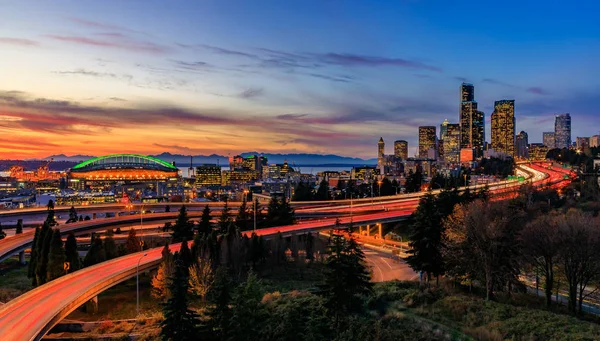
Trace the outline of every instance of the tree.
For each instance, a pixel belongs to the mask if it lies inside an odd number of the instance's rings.
[[[279,217],[280,209],[280,201],[275,197],[271,197],[271,199],[267,207],[266,224],[268,226],[277,226],[278,222],[277,221]]]
[[[226,200],[223,207],[221,214],[218,221],[218,226],[221,232],[222,233],[226,233],[232,221],[229,215],[230,207],[229,209],[228,201]]]
[[[28,265],[28,272],[27,277],[33,279],[32,285],[35,286],[37,285],[37,282],[35,274],[37,265],[37,261],[39,257],[39,248],[38,244],[41,244],[40,229],[39,227],[36,227],[34,237],[32,244],[30,257],[30,261]]]
[[[36,279],[37,285],[42,285],[46,283],[47,269],[49,252],[52,239],[53,231],[51,228],[48,228],[43,237],[39,250],[38,260],[36,266]]]
[[[211,263],[209,258],[198,258],[197,262],[189,268],[189,289],[191,293],[199,297],[204,301],[214,282],[214,276]]]
[[[212,232],[211,215],[211,211],[209,205],[206,205],[202,213],[198,228],[198,233],[205,234],[209,234]]]
[[[49,251],[46,280],[49,282],[61,276],[65,273],[64,267],[64,263],[66,259],[65,255],[65,251],[61,237],[59,229],[55,229],[52,234],[51,245],[50,243]]]
[[[78,215],[73,205],[69,210],[69,218],[66,223],[70,223],[77,222],[78,220]]]
[[[23,232],[23,219],[18,219],[16,227],[15,234],[22,234]]]
[[[289,202],[285,199],[283,199],[279,207],[278,218],[278,226],[282,226],[291,225],[295,223],[296,221],[295,215],[295,211],[291,206]]]
[[[66,261],[70,263],[70,267],[69,268],[68,273],[71,273],[80,269],[81,269],[82,265],[77,248],[77,241],[73,233],[70,233],[67,238],[65,245],[65,251]]]
[[[113,237],[114,233],[112,229],[108,229],[105,234],[104,245],[105,254],[106,256],[106,260],[108,260],[116,258],[119,256],[118,251],[118,249]]]
[[[330,315],[334,316],[334,325],[339,328],[341,318],[361,310],[363,306],[364,301],[362,297],[372,292],[372,284],[370,281],[370,273],[366,265],[364,254],[356,242],[353,238],[347,240],[341,235],[333,234],[330,239],[327,252],[328,257],[325,263],[326,270],[324,283],[318,286],[320,289],[319,294],[325,298],[325,305]]]
[[[4,232],[2,228],[1,223],[0,224],[0,240],[5,238],[6,237],[6,233]]]
[[[537,273],[540,272],[544,279],[544,284],[547,308],[551,306],[552,299],[551,299],[555,277],[555,268],[559,261],[559,254],[561,245],[558,224],[559,217],[555,216],[541,215],[533,221],[527,224],[522,233],[522,237],[525,256],[529,264],[533,265]]]
[[[188,286],[187,269],[183,263],[178,258],[178,252],[174,256],[175,262],[175,271],[169,282],[169,288],[171,295],[163,306],[163,311],[164,319],[161,323],[161,330],[160,334],[163,341],[191,341],[197,339],[198,323],[198,315],[188,308]]]
[[[182,205],[179,211],[178,216],[173,228],[172,238],[173,242],[180,242],[184,240],[189,240],[193,238],[193,226],[190,222],[187,213],[186,206]]]
[[[173,277],[175,269],[173,254],[170,252],[168,244],[163,248],[162,255],[162,261],[155,276],[152,278],[151,283],[152,287],[151,294],[153,297],[158,299],[164,302],[170,297],[170,285],[169,280]]]
[[[242,284],[234,291],[231,302],[233,307],[228,330],[228,340],[249,340],[248,336],[251,335],[255,338],[260,339],[259,336],[262,330],[262,324],[265,319],[265,310],[261,303],[264,293],[261,282],[254,273],[250,272],[246,281]]]
[[[137,238],[136,232],[134,228],[130,228],[127,240],[126,241],[126,249],[128,254],[137,252],[141,251],[141,243],[138,237]]]
[[[93,236],[91,240],[91,246],[83,260],[84,266],[88,267],[106,261],[106,254],[104,248],[104,244],[102,240],[99,236]]]
[[[49,227],[53,227],[59,224],[58,223],[55,219],[54,204],[55,203],[51,200],[50,199],[47,205],[47,214],[46,223],[47,223]]]
[[[395,189],[391,181],[386,177],[385,176],[382,180],[381,184],[379,187],[380,191],[379,195],[382,196],[386,196],[395,195],[396,193]]]
[[[179,257],[178,259],[182,262],[186,269],[187,272],[187,270],[192,264],[193,263],[192,258],[192,254],[190,248],[189,248],[187,240],[184,240],[181,244],[181,246],[179,252]]]
[[[165,210],[166,213],[170,212],[170,206],[168,205],[166,205]]]
[[[323,201],[330,200],[331,198],[329,192],[329,185],[328,181],[324,180],[322,180],[319,185],[319,186],[315,195],[315,200],[319,201]]]
[[[209,293],[209,297],[212,304],[207,309],[207,315],[209,318],[209,322],[205,328],[204,332],[209,340],[224,340],[228,329],[231,317],[231,310],[230,306],[231,298],[231,283],[229,278],[227,269],[224,267],[220,267],[216,270],[214,283]]]
[[[241,230],[239,231],[243,231],[247,230],[249,221],[249,213],[247,205],[246,200],[244,199],[241,204],[238,211],[235,221],[235,225]]]
[[[294,194],[292,198],[292,201],[310,201],[313,199],[313,195],[312,190],[308,185],[301,180],[300,181],[295,189]]]

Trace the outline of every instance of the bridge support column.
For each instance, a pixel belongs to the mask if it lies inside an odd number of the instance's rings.
[[[22,250],[19,254],[19,263],[23,265],[26,264],[25,257],[25,252],[23,251]]]
[[[362,236],[362,226],[359,225],[359,236]]]
[[[366,235],[367,237],[370,236],[370,225],[366,225]]]
[[[98,312],[98,296],[95,296],[87,302],[86,301],[85,308],[86,312],[93,314],[97,314]]]
[[[382,240],[383,239],[382,230],[382,224],[378,224],[379,232],[379,236]]]

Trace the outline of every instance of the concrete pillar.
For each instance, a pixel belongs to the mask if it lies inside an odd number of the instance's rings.
[[[25,256],[25,252],[23,251],[22,250],[19,254],[19,263],[24,265],[25,263],[26,265]]]
[[[366,235],[369,236],[370,236],[370,225],[366,225]]]
[[[94,221],[97,217],[97,213],[93,213],[92,218]]]
[[[86,301],[85,308],[85,309],[87,313],[96,314],[98,313],[98,296],[95,296],[87,302]]]
[[[379,236],[382,240],[383,239],[382,230],[382,224],[378,224],[379,232]]]
[[[362,226],[359,225],[359,236],[362,236]]]

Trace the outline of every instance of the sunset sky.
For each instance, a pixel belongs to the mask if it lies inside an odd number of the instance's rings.
[[[486,116],[487,141],[489,137],[489,120],[495,99],[515,99],[517,131],[527,130],[531,142],[541,142],[543,131],[553,131],[554,113],[570,112],[573,119],[573,137],[600,134],[600,4],[595,1],[428,1],[424,0],[370,1],[305,0],[91,1],[0,1],[0,158],[30,158],[62,153],[97,155],[125,152],[148,154],[164,152],[187,154],[233,154],[246,151],[323,153],[368,158],[376,157],[377,141],[381,135],[388,143],[386,152],[391,153],[393,140],[408,139],[413,154],[419,125],[438,125],[446,118],[458,123],[459,87],[462,80],[475,84],[475,97]]]

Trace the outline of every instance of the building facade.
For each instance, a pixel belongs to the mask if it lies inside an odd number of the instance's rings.
[[[484,112],[478,110],[477,102],[474,99],[474,87],[472,84],[462,83],[460,93],[459,123],[461,128],[461,148],[473,148],[477,157],[481,157],[483,154],[483,150],[485,138]]]
[[[495,102],[495,108],[491,118],[491,146],[494,151],[500,153],[513,157],[515,156],[515,123],[514,100],[503,100]]]
[[[577,137],[576,140],[576,145],[578,149],[590,148],[590,137]]]
[[[529,148],[528,135],[526,132],[522,131],[516,136],[516,143],[517,157],[525,159],[528,158],[528,150]]]
[[[554,149],[556,145],[555,140],[555,136],[554,132],[543,132],[543,144],[550,149]]]
[[[600,147],[600,135],[595,135],[590,137],[590,148],[599,147]]]
[[[435,126],[419,126],[419,145],[418,154],[419,158],[424,159],[429,158],[429,150],[431,149],[435,150],[437,145],[436,128]]]
[[[443,140],[444,154],[444,160],[449,163],[458,164],[460,161],[461,129],[460,124],[447,124],[447,131],[445,135]]]
[[[549,150],[549,148],[542,143],[533,143],[530,145],[529,152],[529,159],[536,161],[542,161],[546,159],[546,156]]]
[[[222,171],[221,167],[215,164],[204,164],[196,167],[196,181],[195,183],[197,187],[206,187],[221,186],[222,182]]]
[[[395,157],[404,160],[408,159],[408,142],[404,140],[398,140],[394,142],[394,153]]]
[[[555,115],[555,148],[563,149],[564,148],[570,148],[572,143],[571,132],[571,117],[569,113],[561,114]]]
[[[385,143],[382,137],[380,137],[380,139],[378,142],[378,167],[382,167],[384,163],[385,147]]]

